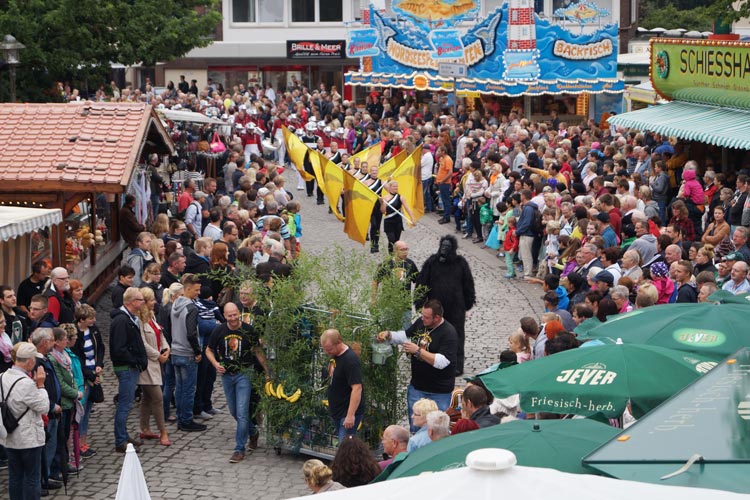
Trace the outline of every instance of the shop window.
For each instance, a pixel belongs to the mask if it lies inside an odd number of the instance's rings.
[[[343,4],[342,0],[319,0],[320,22],[339,22],[343,21]]]
[[[76,205],[71,212],[65,218],[65,266],[72,277],[79,278],[91,269],[91,253],[96,242],[95,238],[95,234],[92,229],[91,207],[88,200],[84,200]]]

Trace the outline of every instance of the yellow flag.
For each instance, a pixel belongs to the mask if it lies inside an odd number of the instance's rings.
[[[310,149],[309,154],[309,160],[312,166],[318,186],[321,190],[321,191],[325,192],[324,181],[323,173],[324,163],[326,159],[319,151]]]
[[[328,204],[331,208],[331,210],[338,220],[343,221],[344,217],[339,212],[338,202],[341,197],[341,192],[344,188],[344,170],[340,167],[324,156],[320,154],[320,163],[323,174],[323,183],[321,188],[328,199]]]
[[[378,143],[366,149],[361,151],[350,158],[350,163],[353,163],[353,158],[359,158],[360,161],[367,161],[368,167],[374,165],[380,165],[382,146],[381,142]]]
[[[305,156],[310,149],[293,133],[285,126],[282,127],[284,139],[287,152],[292,163],[305,181],[309,181],[315,178],[304,170],[304,162]]]
[[[421,159],[422,147],[421,145],[415,149],[413,153],[406,158],[398,169],[391,175],[391,179],[397,181],[399,185],[398,191],[403,201],[411,207],[415,220],[411,222],[416,223],[424,214],[424,199],[421,178]],[[408,214],[404,214],[408,219]]]
[[[405,150],[401,150],[398,154],[392,157],[380,166],[378,172],[378,178],[384,181],[398,168],[408,155]]]
[[[344,204],[346,217],[344,223],[344,231],[350,239],[365,244],[367,234],[374,204],[379,202],[379,197],[365,185],[350,174],[342,169],[341,171],[344,175]]]

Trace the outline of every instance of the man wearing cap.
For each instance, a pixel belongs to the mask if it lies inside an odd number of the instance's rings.
[[[743,293],[750,293],[750,284],[747,279],[748,269],[747,263],[740,259],[732,265],[730,273],[731,279],[729,280],[722,286],[722,290],[728,291],[736,295]],[[739,255],[735,255],[729,254],[736,258],[740,257]]]
[[[45,432],[42,416],[50,410],[50,402],[45,388],[46,374],[44,368],[36,367],[37,349],[32,343],[22,342],[16,346],[16,357],[13,367],[0,375],[0,382],[8,410],[18,419],[19,426],[9,435],[0,426],[0,444],[4,446],[8,459],[8,492],[11,500],[32,499],[40,499],[41,489],[42,451],[45,445]]]
[[[594,282],[597,290],[601,293],[602,297],[608,297],[610,288],[614,285],[614,278],[610,272],[602,270],[594,276]]]
[[[200,238],[202,231],[202,204],[205,200],[207,196],[203,191],[195,191],[194,198],[187,207],[185,213],[185,223],[188,230],[195,238]]]
[[[605,243],[605,248],[617,247],[619,245],[617,236],[615,232],[610,223],[610,217],[608,213],[602,211],[597,214],[596,219],[599,221],[600,233]]]

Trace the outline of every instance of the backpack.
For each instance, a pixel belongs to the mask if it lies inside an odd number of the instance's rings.
[[[29,409],[28,406],[20,417],[15,417],[12,412],[7,402],[15,385],[21,380],[20,378],[13,382],[6,396],[3,389],[2,382],[2,376],[0,376],[0,398],[2,399],[0,402],[0,423],[5,429],[8,435],[14,432],[18,428],[20,420],[28,413]]]
[[[543,232],[542,215],[540,210],[534,205],[533,208],[533,216],[532,229],[535,235],[541,235]]]

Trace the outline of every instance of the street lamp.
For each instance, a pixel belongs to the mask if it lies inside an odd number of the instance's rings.
[[[19,52],[26,46],[19,42],[11,35],[8,34],[4,36],[2,43],[0,43],[0,50],[7,65],[8,65],[10,77],[10,98],[11,102],[16,102],[15,79],[16,81],[16,66],[20,65]]]

